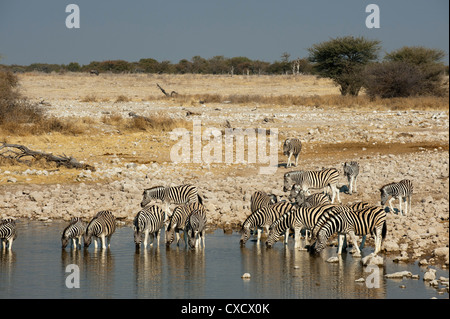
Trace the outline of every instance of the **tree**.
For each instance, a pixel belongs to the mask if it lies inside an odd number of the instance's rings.
[[[356,38],[352,36],[340,37],[314,45],[308,49],[309,53],[309,60],[314,63],[314,68],[320,76],[330,78],[340,86],[340,90],[342,95],[348,94],[357,96],[363,84],[362,72],[365,65],[377,59],[378,55],[380,41],[376,40],[368,40],[362,37]]]

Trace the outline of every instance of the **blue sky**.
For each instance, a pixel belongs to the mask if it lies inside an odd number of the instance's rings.
[[[448,65],[449,41],[449,0],[419,0],[374,0],[370,1],[352,0],[328,1],[270,0],[132,0],[126,1],[110,0],[106,1],[84,0],[0,0],[0,52],[2,64],[13,64],[50,63],[65,64],[72,62],[87,64],[92,61],[119,59],[137,61],[142,58],[153,58],[159,61],[168,60],[175,63],[184,58],[189,59],[197,55],[208,58],[218,55],[228,57],[241,56],[272,62],[280,59],[282,52],[289,52],[292,58],[308,56],[307,47],[340,36],[352,35],[380,40],[382,48],[381,55],[404,46],[422,46],[444,50],[447,55],[444,61]],[[64,11],[69,3],[77,4],[80,9],[80,29],[66,29],[65,20],[69,14]],[[368,29],[364,23],[368,15],[365,11],[366,6],[373,3],[380,7],[380,29]]]

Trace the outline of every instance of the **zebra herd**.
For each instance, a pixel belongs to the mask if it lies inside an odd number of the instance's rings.
[[[392,201],[398,198],[400,202],[399,214],[403,215],[401,202],[405,201],[404,215],[411,211],[411,196],[413,192],[412,182],[406,179],[399,182],[385,185],[380,188],[382,207],[373,205],[366,202],[359,202],[349,205],[342,206],[337,185],[339,178],[339,171],[334,168],[324,168],[318,171],[292,171],[284,174],[283,192],[289,192],[288,201],[277,202],[277,196],[256,191],[251,198],[251,213],[244,222],[241,228],[241,235],[240,244],[244,246],[250,237],[250,230],[257,229],[257,242],[260,243],[261,233],[264,229],[267,234],[266,247],[271,248],[284,233],[284,244],[288,243],[290,230],[294,232],[294,248],[307,249],[314,254],[320,253],[326,246],[328,241],[333,234],[338,234],[338,254],[342,253],[343,246],[347,234],[353,243],[354,249],[354,256],[359,256],[364,245],[367,235],[373,235],[375,244],[374,254],[379,254],[382,242],[387,233],[385,204],[390,197],[389,203],[390,211],[394,212]],[[360,169],[359,163],[354,161],[344,163],[343,168],[344,175],[348,182],[348,191],[349,195],[357,191],[356,182]],[[297,167],[298,156],[301,150],[301,142],[297,139],[287,139],[283,145],[283,152],[288,158],[287,167],[291,166],[290,158],[294,154]],[[320,193],[311,194],[310,189],[326,189],[331,188],[331,199],[328,194]],[[300,247],[301,230],[306,230],[305,242],[305,247]],[[362,241],[359,246],[356,236],[362,236]],[[339,204],[333,202],[337,199]]]

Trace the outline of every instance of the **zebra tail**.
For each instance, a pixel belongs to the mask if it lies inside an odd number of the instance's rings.
[[[203,205],[203,201],[201,196],[200,195],[196,195],[198,196],[198,202]]]
[[[385,220],[383,225],[382,232],[382,238],[385,239],[387,231],[387,224]]]

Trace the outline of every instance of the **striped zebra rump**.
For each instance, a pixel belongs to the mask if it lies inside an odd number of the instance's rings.
[[[153,239],[156,234],[157,244],[159,244],[159,238],[160,232],[164,225],[165,217],[165,213],[159,206],[155,205],[150,206],[146,206],[145,208],[138,212],[133,221],[134,239],[136,248],[139,248],[142,241],[142,237],[144,234],[144,242],[143,242],[145,249],[147,246],[148,240],[149,234],[151,238],[150,246],[154,245],[153,244]]]
[[[201,211],[201,213],[206,215],[206,211],[203,205],[200,202],[190,203],[191,204],[180,205],[175,208],[169,222],[166,232],[166,245],[169,246],[174,240],[175,234],[177,238],[177,245],[179,245],[180,236],[178,232],[183,231],[185,240],[185,244],[187,245],[185,228],[187,219],[190,214],[195,210]]]
[[[279,213],[277,209],[275,209],[271,206],[267,207],[262,207],[254,213],[247,217],[242,226],[240,233],[241,233],[240,244],[242,247],[247,242],[250,236],[250,230],[257,228],[258,230],[258,237],[257,241],[259,242],[261,237],[261,233],[263,228],[267,231],[272,224],[279,218]]]
[[[66,248],[69,242],[72,240],[72,248],[76,249],[79,246],[81,249],[81,240],[86,231],[86,224],[78,217],[72,217],[69,223],[69,224],[63,231],[61,239],[62,244],[62,248]]]
[[[189,245],[190,248],[195,248],[200,247],[201,242],[203,245],[203,249],[205,246],[205,234],[207,221],[206,216],[204,210],[195,210],[188,216],[185,227]]]
[[[275,195],[271,194],[267,194],[261,191],[256,191],[256,192],[252,194],[250,201],[250,207],[251,213],[255,212],[260,208],[265,206],[269,206],[273,204],[277,203],[277,198]]]
[[[283,154],[288,157],[288,161],[286,167],[290,167],[292,165],[291,160],[291,156],[294,156],[295,160],[295,166],[299,165],[298,164],[298,158],[302,148],[302,144],[300,140],[296,138],[292,138],[290,139],[286,139],[283,144]]]
[[[202,198],[198,194],[197,187],[189,184],[177,186],[172,187],[156,186],[151,188],[145,189],[143,193],[143,199],[141,202],[141,207],[144,207],[148,204],[153,200],[155,201],[159,200],[167,205],[167,206],[171,204],[181,205],[198,202],[202,205]]]
[[[102,243],[102,248],[106,248],[106,239],[108,242],[108,247],[109,245],[110,239],[116,228],[116,219],[111,211],[99,211],[92,219],[88,225],[84,237],[84,246],[89,247],[93,236],[101,239]],[[94,239],[95,248],[97,248],[97,241]]]
[[[6,249],[11,250],[13,242],[17,237],[17,232],[15,220],[10,218],[7,218],[0,220],[0,242],[2,242],[2,249]]]

